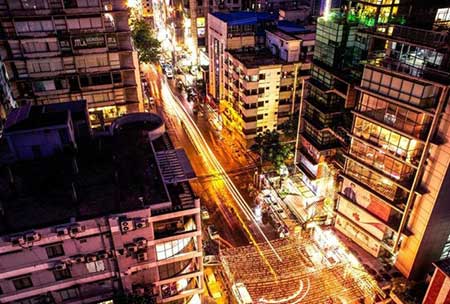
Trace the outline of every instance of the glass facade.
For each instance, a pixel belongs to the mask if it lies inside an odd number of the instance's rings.
[[[353,131],[353,135],[362,139],[376,146],[385,150],[386,152],[391,153],[395,156],[411,164],[417,164],[421,152],[423,148],[423,144],[414,139],[401,135],[398,133],[366,120],[360,117],[355,117]]]
[[[398,130],[419,139],[425,139],[431,123],[431,116],[427,115],[423,113],[406,108],[393,103],[390,103],[382,99],[363,93],[360,101],[357,107],[357,111],[384,124],[391,126],[397,130]]]

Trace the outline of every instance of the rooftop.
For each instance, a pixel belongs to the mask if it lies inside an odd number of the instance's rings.
[[[0,206],[4,214],[0,219],[0,235],[41,228],[68,222],[74,217],[78,220],[83,220],[115,213],[126,212],[149,206],[156,208],[158,204],[171,202],[171,207],[165,211],[169,212],[173,209],[193,208],[193,195],[187,180],[193,177],[193,172],[189,171],[190,165],[185,164],[185,160],[182,156],[181,162],[187,171],[184,180],[171,184],[165,183],[159,167],[153,144],[146,133],[154,127],[150,124],[133,123],[122,127],[111,136],[96,137],[90,141],[78,145],[78,151],[60,153],[50,158],[23,162],[17,162],[9,166],[0,166]],[[176,166],[180,160],[172,159]],[[186,198],[182,202],[179,197]],[[13,179],[12,184],[10,174]]]
[[[450,277],[450,258],[446,258],[448,259],[441,260],[434,263],[437,268],[438,268],[448,276]]]
[[[277,22],[277,28],[282,31],[288,33],[293,34],[304,33],[311,32],[303,26],[290,21],[285,20],[281,20]]]
[[[277,19],[277,15],[266,12],[254,12],[241,11],[237,12],[228,12],[226,13],[222,12],[216,12],[211,14],[221,20],[225,22],[229,25],[251,25],[263,22],[274,21]]]
[[[71,116],[73,120],[86,120],[86,101],[79,101],[77,102],[68,102],[56,104],[43,105],[35,106],[27,105],[14,109],[8,116],[5,126],[5,131],[10,132],[34,129],[43,128],[51,126],[66,124],[68,120],[69,115],[61,115],[62,112],[70,112]]]
[[[281,65],[286,64],[284,61],[276,57],[267,49],[256,49],[252,48],[252,49],[228,50],[228,51],[233,57],[241,62],[245,67],[250,68],[256,68],[262,66],[277,65]]]

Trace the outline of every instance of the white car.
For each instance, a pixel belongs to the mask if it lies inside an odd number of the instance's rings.
[[[167,69],[165,70],[166,74],[166,75],[168,79],[172,79],[173,77],[173,71],[171,69]]]

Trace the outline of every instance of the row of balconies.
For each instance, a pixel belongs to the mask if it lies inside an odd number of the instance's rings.
[[[3,0],[0,4],[0,16],[37,16],[60,15],[74,15],[87,14],[100,11],[104,12],[127,11],[128,9],[125,1],[119,0],[100,0],[96,1],[76,0],[42,0],[33,2],[34,5],[30,5],[29,1],[25,0]]]

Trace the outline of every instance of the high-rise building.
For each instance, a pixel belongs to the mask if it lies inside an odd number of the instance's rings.
[[[128,9],[124,0],[65,1],[42,0],[38,1],[18,0],[1,0],[0,5],[1,41],[0,50],[11,84],[14,99],[21,105],[28,103],[35,104],[56,103],[66,101],[86,100],[93,125],[109,123],[115,118],[123,114],[143,110],[143,102],[137,55],[133,48],[128,20]]]
[[[115,293],[125,292],[154,297],[158,303],[199,303],[203,285],[200,204],[188,182],[195,177],[186,155],[182,149],[174,149],[159,116],[147,113],[126,114],[113,122],[109,133],[91,139],[86,131],[87,111],[74,106],[82,103],[70,102],[56,105],[23,107],[10,113],[5,130],[11,148],[12,158],[3,157],[0,169],[0,303],[61,303],[71,301],[90,303],[110,301]],[[23,161],[13,162],[14,157]]]
[[[303,174],[303,180],[319,198],[334,196],[337,187],[335,227],[372,255],[394,265],[408,278],[418,278],[425,275],[434,260],[448,256],[450,245],[449,239],[450,211],[444,201],[447,194],[449,157],[447,153],[447,111],[449,76],[449,48],[448,31],[430,31],[404,26],[408,19],[398,14],[410,11],[400,4],[378,5],[353,1],[346,9],[318,18],[316,43],[312,70],[302,107],[302,117],[299,137],[297,164]]]
[[[248,47],[263,46],[265,43],[265,34],[264,30],[274,26],[277,16],[267,13],[241,12],[219,13],[213,13],[208,15],[208,44],[209,66],[209,73],[208,92],[213,99],[218,103],[224,97],[223,87],[224,59],[224,52],[227,50],[233,50]]]
[[[448,129],[449,113],[448,102],[450,98],[449,89],[450,81],[449,64],[450,46],[447,31],[441,32],[431,31],[397,25],[380,25],[363,30],[369,34],[371,48],[363,70],[362,79],[357,87],[358,95],[353,113],[352,127],[350,132],[351,142],[345,157],[345,167],[342,173],[343,179],[338,201],[336,227],[374,256],[394,260],[397,268],[408,278],[420,278],[430,270],[432,261],[450,256],[448,241],[450,228],[450,208],[447,203],[449,179],[449,134]]]
[[[222,115],[224,126],[233,132],[236,140],[242,140],[243,145],[249,146],[258,133],[277,129],[298,111],[304,79],[309,75],[310,67],[310,61],[313,49],[314,33],[307,31],[300,34],[288,34],[279,30],[266,30],[266,47],[258,49],[252,48],[225,51],[224,56],[223,92],[224,97],[220,102],[220,111]]]

